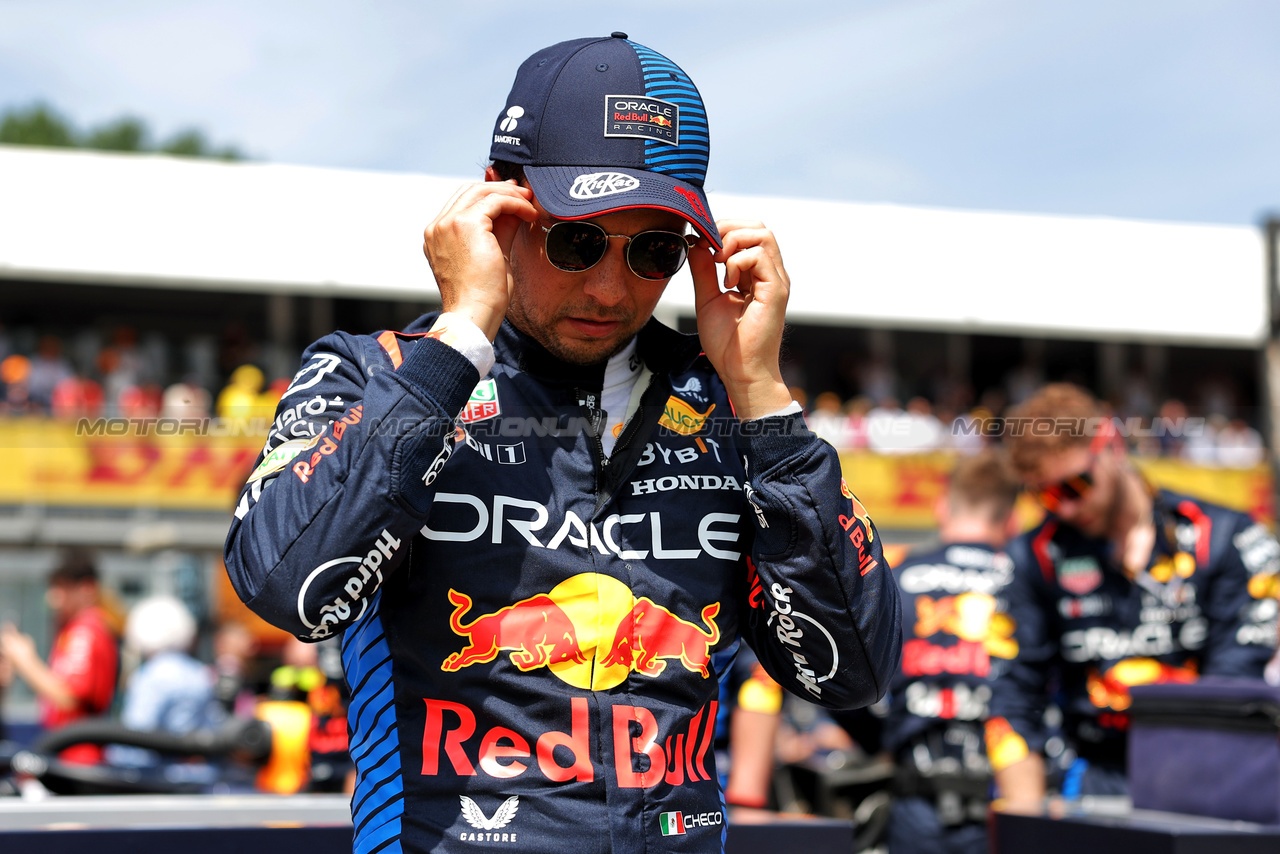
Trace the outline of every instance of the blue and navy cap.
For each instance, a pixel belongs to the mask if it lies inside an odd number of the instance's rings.
[[[692,80],[671,60],[615,31],[610,37],[565,41],[535,53],[521,65],[503,111],[497,119],[489,158],[522,164],[530,186],[543,207],[558,219],[582,219],[620,210],[646,208],[672,211],[685,219],[719,248],[721,243],[703,188],[709,156],[708,122],[703,102]]]

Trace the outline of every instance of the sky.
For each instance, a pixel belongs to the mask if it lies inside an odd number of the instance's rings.
[[[1252,225],[1280,210],[1280,4],[1271,0],[830,0],[709,2],[501,2],[497,0],[337,2],[330,0],[0,0],[0,109],[47,102],[83,129],[126,114],[142,117],[160,137],[196,125],[218,144],[234,144],[256,160],[341,168],[476,177],[486,160],[488,136],[521,60],[555,41],[620,31],[676,60],[693,78],[707,102],[713,144],[707,189],[731,193],[934,207]]]

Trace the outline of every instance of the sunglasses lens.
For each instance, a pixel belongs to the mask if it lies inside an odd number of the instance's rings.
[[[1051,511],[1056,511],[1063,501],[1071,501],[1085,498],[1092,486],[1092,472],[1087,470],[1079,475],[1044,488],[1037,494],[1037,498],[1042,505]]]
[[[608,237],[600,227],[590,223],[580,222],[557,222],[546,233],[546,251],[548,260],[559,269],[570,272],[578,272],[586,270],[598,263],[608,248]]]
[[[634,236],[629,244],[627,260],[632,271],[639,277],[652,280],[668,279],[679,271],[686,259],[688,251],[688,245],[684,237],[673,232],[651,231]]]

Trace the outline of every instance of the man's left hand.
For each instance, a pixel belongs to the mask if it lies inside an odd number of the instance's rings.
[[[749,421],[786,408],[793,400],[780,374],[780,351],[790,284],[775,236],[760,221],[722,220],[717,222],[724,249],[715,253],[706,239],[690,251],[690,269],[694,283],[698,331],[704,350],[726,387],[738,418]],[[724,287],[722,291],[715,264],[725,264]]]

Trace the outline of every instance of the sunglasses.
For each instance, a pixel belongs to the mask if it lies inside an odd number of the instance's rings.
[[[546,257],[557,269],[568,272],[581,272],[589,269],[600,261],[608,250],[610,237],[626,239],[625,256],[628,267],[639,278],[655,281],[667,279],[675,275],[685,263],[689,249],[696,245],[698,237],[660,230],[645,231],[634,235],[611,234],[595,223],[581,221],[559,221],[548,227],[544,225]]]
[[[1057,513],[1063,501],[1081,500],[1088,495],[1094,484],[1092,474],[1096,457],[1093,457],[1087,470],[1058,482],[1041,487],[1035,494],[1036,499],[1046,510]]]
[[[1086,469],[1075,475],[1042,487],[1035,492],[1036,500],[1050,512],[1057,512],[1062,502],[1080,500],[1086,497],[1094,485],[1093,473],[1099,454],[1116,439],[1113,431],[1105,429],[1099,432],[1090,443],[1090,459]]]

